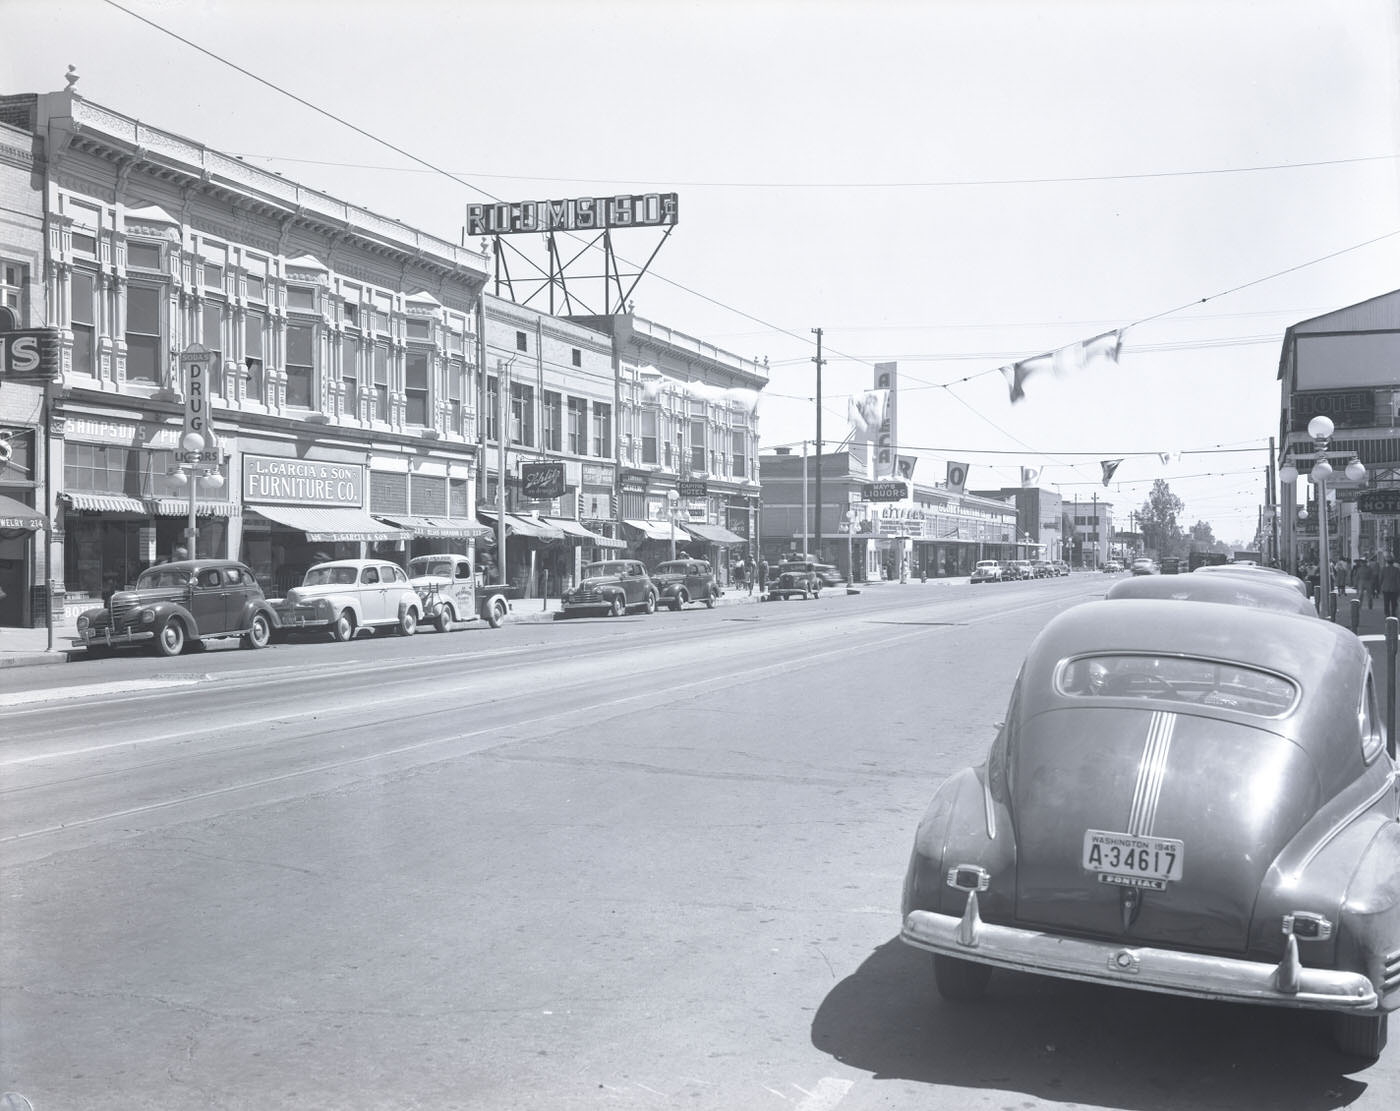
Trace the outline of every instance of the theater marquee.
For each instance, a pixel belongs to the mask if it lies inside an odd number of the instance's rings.
[[[650,194],[468,205],[466,209],[466,235],[481,236],[562,231],[595,231],[607,229],[670,226],[678,223],[678,195],[674,193]]]

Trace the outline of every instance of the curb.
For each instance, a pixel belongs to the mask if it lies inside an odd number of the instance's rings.
[[[36,652],[13,656],[0,656],[0,669],[18,667],[42,666],[68,663],[70,658],[69,650],[56,650],[52,652]]]

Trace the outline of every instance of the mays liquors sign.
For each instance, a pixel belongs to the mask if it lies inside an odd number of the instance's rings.
[[[560,231],[587,231],[624,228],[670,226],[678,222],[678,197],[676,193],[648,194],[467,205],[466,210],[466,233],[468,237]]]
[[[243,499],[245,503],[282,504],[345,507],[362,507],[364,503],[364,467],[360,464],[332,463],[252,455],[243,455]]]

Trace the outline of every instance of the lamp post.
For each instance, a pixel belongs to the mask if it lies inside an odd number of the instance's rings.
[[[855,580],[855,576],[853,560],[853,535],[857,514],[854,508],[848,508],[844,515],[847,527],[848,547],[848,563],[847,574],[849,587]]]
[[[673,562],[676,558],[676,517],[679,498],[678,490],[667,490],[667,498],[669,505],[670,535],[670,558]]]
[[[188,486],[188,518],[185,532],[188,557],[192,559],[197,557],[197,498],[198,486],[201,481],[214,490],[223,486],[224,480],[218,469],[220,465],[217,451],[206,451],[206,440],[199,432],[188,432],[183,435],[180,442],[182,450],[176,456],[179,468],[170,474],[171,481],[177,486]]]
[[[1315,488],[1318,511],[1319,556],[1319,587],[1322,601],[1321,610],[1324,616],[1334,617],[1329,611],[1332,588],[1326,481],[1333,475],[1333,469],[1328,459],[1328,447],[1335,428],[1333,421],[1324,415],[1318,415],[1308,422],[1307,431],[1313,442],[1315,460],[1309,474]],[[1366,469],[1359,459],[1354,458],[1345,469],[1346,477],[1355,484],[1366,479]],[[1296,483],[1299,473],[1297,467],[1290,462],[1279,469],[1279,479],[1285,486]]]

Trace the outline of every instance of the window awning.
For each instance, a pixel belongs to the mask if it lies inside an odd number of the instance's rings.
[[[395,514],[391,515],[376,515],[376,519],[391,526],[406,529],[416,537],[423,538],[479,538],[490,534],[490,529],[474,520]]]
[[[684,522],[681,526],[696,538],[708,542],[721,545],[743,545],[747,543],[744,538],[723,527],[718,525]]]
[[[241,515],[241,507],[239,503],[226,501],[196,500],[196,516],[229,517]],[[187,499],[171,498],[158,498],[151,501],[155,514],[162,516],[184,516],[188,514],[189,503]]]
[[[560,529],[538,520],[506,514],[504,518],[507,529],[511,534],[521,537],[543,540],[555,540],[562,539],[564,534]],[[496,521],[496,514],[478,511],[478,516],[493,523]]]
[[[664,541],[668,541],[673,538],[684,540],[686,535],[682,527],[677,526],[673,534],[671,522],[667,521],[655,521],[626,519],[623,524],[642,533],[647,539]]]
[[[96,512],[120,512],[147,515],[151,512],[146,503],[138,499],[115,494],[72,493],[65,492],[62,496],[73,510]]]
[[[46,523],[44,515],[11,497],[0,495],[0,529],[20,529],[33,531],[44,530]]]
[[[551,525],[558,528],[567,536],[583,540],[597,547],[610,548],[622,548],[626,546],[623,542],[595,533],[573,519],[565,518],[543,518]]]
[[[409,532],[403,529],[389,526],[375,520],[361,509],[345,507],[298,507],[279,505],[250,505],[245,508],[272,521],[306,534],[308,541],[315,543],[400,540],[409,538]]]

